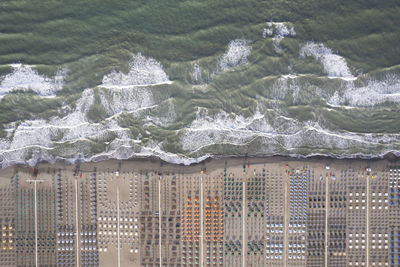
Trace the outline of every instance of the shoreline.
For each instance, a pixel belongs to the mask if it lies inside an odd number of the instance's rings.
[[[327,166],[332,165],[337,166],[359,164],[366,166],[373,165],[379,166],[383,165],[390,166],[400,165],[400,157],[393,154],[387,154],[383,157],[365,158],[358,157],[348,158],[338,158],[321,155],[316,155],[305,157],[282,156],[278,155],[265,157],[255,156],[243,156],[209,157],[199,162],[193,163],[189,165],[171,163],[154,156],[126,159],[109,159],[97,161],[84,161],[71,163],[66,161],[60,161],[53,163],[43,161],[33,166],[26,164],[17,164],[0,169],[0,177],[5,173],[20,171],[24,173],[32,173],[33,168],[39,169],[39,173],[53,169],[59,169],[71,172],[75,175],[78,173],[88,173],[94,170],[106,172],[127,172],[131,171],[167,173],[173,173],[188,174],[197,173],[205,168],[207,169],[207,174],[225,167],[239,167],[248,164],[259,166],[289,164],[298,166],[302,165],[315,166]]]
[[[54,160],[50,161],[46,159],[40,161],[35,164],[30,164],[30,162],[20,163],[13,163],[6,166],[2,166],[0,169],[7,169],[7,168],[28,166],[33,167],[37,165],[47,164],[48,165],[76,165],[85,163],[86,164],[93,164],[108,161],[119,161],[123,162],[130,161],[149,161],[153,162],[155,161],[177,166],[187,166],[185,167],[200,165],[213,160],[223,160],[242,159],[246,160],[279,158],[284,161],[303,160],[340,160],[358,160],[375,161],[386,160],[390,162],[400,162],[400,152],[396,151],[390,151],[380,155],[362,154],[345,154],[341,156],[334,154],[318,154],[318,153],[306,155],[298,154],[288,154],[284,155],[280,154],[264,155],[228,155],[224,156],[218,155],[207,155],[197,158],[190,158],[194,160],[187,164],[183,162],[178,163],[164,159],[158,155],[142,156],[138,156],[124,159],[101,157],[101,156],[97,158],[93,157],[89,159],[79,159],[81,158],[73,159],[57,158]]]

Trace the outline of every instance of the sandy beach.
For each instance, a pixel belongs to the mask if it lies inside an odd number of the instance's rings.
[[[319,158],[298,159],[286,157],[240,158],[210,159],[190,166],[171,164],[152,158],[120,161],[115,160],[67,165],[62,163],[53,164],[41,163],[34,167],[26,166],[14,166],[0,170],[0,227],[8,231],[4,234],[17,237],[3,240],[10,242],[10,246],[3,246],[5,257],[14,265],[34,264],[36,258],[40,264],[55,264],[63,262],[74,265],[86,264],[99,264],[103,266],[158,266],[163,264],[207,266],[211,265],[240,266],[329,266],[336,263],[348,266],[365,262],[386,263],[387,246],[375,251],[373,243],[376,235],[387,234],[391,226],[397,225],[398,215],[393,192],[397,191],[400,160],[395,158],[375,160]],[[352,246],[352,236],[363,238],[357,240],[362,246]],[[37,243],[44,247],[34,248]],[[304,250],[293,250],[301,246]],[[15,241],[17,249],[12,246]],[[53,243],[44,240],[58,241]]]

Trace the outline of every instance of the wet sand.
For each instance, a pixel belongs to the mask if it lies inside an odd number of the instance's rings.
[[[147,173],[156,172],[160,174],[195,174],[205,170],[207,174],[217,173],[226,168],[243,168],[243,164],[248,168],[268,167],[268,169],[283,168],[281,167],[300,168],[307,166],[310,168],[317,168],[329,166],[333,169],[344,169],[348,168],[357,169],[364,169],[368,167],[372,169],[381,171],[388,167],[400,164],[400,158],[389,159],[339,159],[318,157],[302,159],[275,156],[277,157],[257,158],[236,158],[208,159],[200,163],[193,164],[188,166],[168,163],[158,159],[153,158],[122,160],[108,160],[97,162],[84,162],[75,164],[57,163],[53,164],[45,163],[41,163],[36,166],[40,173],[45,172],[51,169],[59,170],[73,174],[91,172],[95,169],[101,172],[138,172]],[[20,172],[31,175],[34,167],[22,165],[15,165],[0,170],[0,177],[8,178],[17,170]]]

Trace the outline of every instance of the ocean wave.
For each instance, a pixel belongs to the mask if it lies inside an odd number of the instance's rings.
[[[153,85],[166,84],[171,83],[168,76],[163,69],[161,64],[152,58],[148,58],[144,57],[141,53],[137,53],[139,54],[133,56],[129,63],[129,72],[127,73],[120,72],[115,70],[108,74],[104,76],[102,83],[99,87],[112,88],[125,88],[135,86],[148,86]]]
[[[329,77],[335,78],[337,77],[342,78],[346,78],[351,80],[355,78],[351,73],[346,61],[343,57],[336,54],[331,49],[327,47],[321,43],[308,42],[300,48],[300,57],[307,57],[309,56],[313,57],[321,62],[323,66],[325,71]]]
[[[13,71],[2,78],[0,85],[0,96],[3,96],[12,92],[16,90],[25,90],[23,91],[31,90],[41,96],[55,96],[56,92],[62,90],[64,83],[64,78],[66,75],[66,70],[59,70],[54,77],[50,78],[39,74],[36,70],[32,69],[32,66],[27,65],[23,64],[12,64]]]
[[[248,57],[250,56],[251,50],[250,42],[248,40],[240,39],[235,39],[237,40],[232,40],[229,44],[227,49],[220,59],[217,66],[218,72],[223,72],[235,67],[248,63]]]
[[[391,152],[397,155],[400,150],[400,134],[360,134],[345,132],[337,132],[325,129],[316,122],[308,122],[302,123],[278,114],[273,114],[274,122],[269,121],[266,111],[259,108],[253,116],[245,117],[224,112],[213,115],[209,115],[207,110],[199,109],[197,113],[197,118],[185,129],[175,131],[181,138],[181,142],[184,152],[178,153],[169,152],[164,149],[164,142],[155,140],[144,143],[139,139],[133,139],[129,134],[129,129],[122,128],[118,123],[118,115],[111,117],[100,123],[92,123],[83,116],[93,100],[93,91],[86,90],[83,97],[78,103],[76,110],[64,118],[54,118],[48,122],[37,120],[25,122],[15,127],[13,140],[7,142],[3,140],[0,144],[0,158],[2,167],[18,164],[35,164],[41,160],[51,162],[62,160],[67,162],[84,161],[96,161],[106,159],[129,159],[137,157],[157,157],[167,162],[187,165],[199,162],[209,157],[237,156],[246,154],[250,156],[294,155],[303,156],[322,155],[340,157],[379,156]],[[213,148],[222,145],[229,147],[223,152],[215,152]],[[100,151],[92,149],[100,144]],[[375,153],[366,153],[373,150]]]

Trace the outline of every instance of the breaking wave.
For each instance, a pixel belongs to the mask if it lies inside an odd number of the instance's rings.
[[[226,71],[230,69],[247,63],[251,52],[251,48],[249,44],[249,41],[241,39],[237,39],[230,42],[226,51],[222,56],[219,62],[218,63],[218,70],[222,72]]]
[[[3,77],[0,86],[0,96],[3,96],[13,91],[18,90],[31,90],[41,96],[54,96],[56,92],[62,90],[64,83],[64,78],[66,74],[66,70],[61,70],[56,73],[55,77],[51,78],[43,76],[38,74],[38,72],[28,65],[18,64],[12,64],[13,72]]]
[[[400,76],[392,74],[387,74],[384,79],[379,81],[374,79],[370,80],[363,86],[357,86],[352,82],[347,82],[344,89],[342,93],[337,91],[335,93],[328,101],[329,104],[337,105],[358,106],[373,106],[385,103],[386,102],[396,103],[400,103]]]
[[[400,78],[394,74],[388,74],[381,80],[353,76],[344,58],[336,54],[322,44],[317,44],[310,42],[300,48],[301,57],[312,57],[321,62],[329,78],[323,77],[312,85],[314,77],[308,80],[307,74],[292,74],[280,76],[263,92],[265,99],[257,98],[257,108],[251,115],[245,116],[226,112],[222,109],[212,111],[204,107],[197,107],[195,118],[183,123],[177,123],[181,115],[174,98],[167,96],[160,101],[153,93],[158,89],[154,85],[171,83],[161,64],[152,58],[146,58],[140,54],[134,55],[129,63],[128,73],[113,71],[104,77],[101,85],[97,88],[84,90],[75,107],[64,117],[55,116],[47,120],[37,119],[6,125],[7,139],[0,139],[0,160],[2,167],[20,163],[35,165],[40,159],[52,162],[63,160],[70,162],[81,161],[97,161],[107,159],[124,159],[155,156],[172,163],[189,164],[201,161],[208,157],[214,157],[232,155],[285,155],[298,156],[329,155],[337,157],[373,156],[378,157],[388,152],[400,151],[400,134],[376,134],[339,131],[325,128],[323,124],[317,121],[301,121],[290,116],[279,104],[291,99],[291,105],[309,105],[315,95],[325,100],[327,104],[349,107],[370,107],[387,102],[400,103]],[[32,90],[43,96],[50,96],[62,88],[64,74],[60,72],[52,79],[41,76],[29,66],[15,65],[13,73],[6,75],[0,84],[0,93],[4,95],[16,89]],[[133,137],[130,128],[124,128],[120,122],[122,114],[128,114],[139,127],[159,127],[169,135],[177,138],[180,153],[171,153],[165,149],[165,140],[152,140],[143,143],[140,135]],[[230,42],[226,51],[217,63],[218,74],[230,69],[247,63],[251,52],[249,41],[237,39]],[[296,35],[291,24],[273,23],[266,26],[265,35],[272,36],[277,50],[283,37]],[[107,115],[101,122],[93,122],[86,116],[93,105],[101,105]],[[193,81],[199,84],[203,84],[202,71],[200,65],[194,64],[191,73]],[[268,108],[263,106],[267,101],[277,104]],[[227,146],[227,151],[218,150],[218,146]]]
[[[321,43],[308,42],[303,46],[301,47],[300,52],[301,57],[311,56],[320,61],[329,77],[335,78],[336,77],[349,79],[350,80],[355,78],[351,73],[346,61],[344,58],[336,54],[329,48],[325,47],[325,45]]]
[[[81,98],[77,102],[76,107],[71,113],[64,117],[54,117],[47,121],[42,119],[24,121],[18,125],[12,124],[6,129],[9,139],[0,139],[0,157],[3,167],[10,165],[22,163],[34,164],[40,158],[50,161],[54,161],[58,158],[64,158],[72,161],[77,155],[81,155],[83,160],[88,160],[93,156],[90,152],[91,146],[98,142],[105,144],[110,137],[110,141],[117,140],[126,144],[135,144],[136,140],[132,140],[129,135],[129,129],[122,128],[118,123],[118,117],[121,111],[136,112],[148,108],[153,108],[153,103],[150,93],[143,93],[145,89],[141,88],[143,94],[138,95],[136,90],[102,89],[107,91],[100,92],[100,97],[106,94],[112,98],[101,98],[102,103],[109,112],[109,117],[100,123],[94,123],[88,120],[86,115],[90,108],[94,102],[94,93],[93,89],[86,89],[82,94]],[[119,102],[119,105],[106,105],[111,101]],[[116,149],[116,143],[110,145],[109,150]]]
[[[143,56],[140,53],[132,57],[129,63],[129,67],[130,69],[128,73],[113,71],[109,74],[104,77],[101,87],[116,88],[121,88],[135,86],[144,86],[162,84],[167,83],[171,83],[167,75],[164,71],[161,64],[155,60],[151,58],[147,58]]]
[[[262,36],[264,38],[268,37],[272,37],[274,48],[277,53],[281,53],[282,50],[280,46],[280,42],[287,36],[293,36],[297,35],[292,24],[288,22],[268,22],[266,28],[264,28]]]

